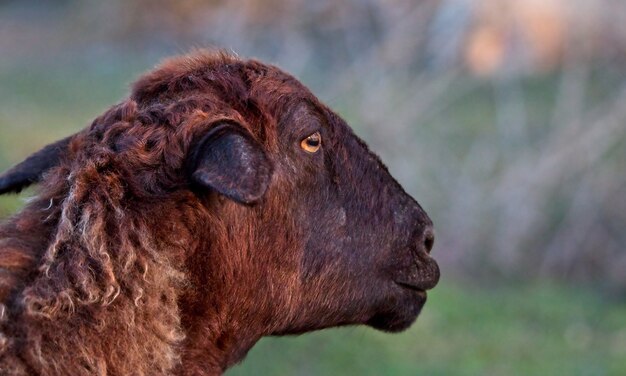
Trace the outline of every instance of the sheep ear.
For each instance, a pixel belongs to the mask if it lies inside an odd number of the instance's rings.
[[[273,170],[272,165],[262,148],[252,137],[249,133],[240,126],[229,123],[222,123],[212,128],[209,132],[199,143],[194,152],[192,159],[194,166],[192,173],[192,180],[200,186],[212,189],[237,202],[245,204],[252,204],[258,201],[264,194],[268,187]]]
[[[39,182],[43,174],[51,168],[58,165],[61,156],[67,152],[72,135],[47,146],[30,156],[25,160],[7,171],[0,176],[0,194],[11,193],[18,193],[25,188],[34,183]]]

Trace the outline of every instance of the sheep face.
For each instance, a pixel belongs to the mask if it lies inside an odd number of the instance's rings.
[[[350,129],[344,121],[327,109],[309,104],[315,101],[303,104],[296,104],[291,112],[287,110],[279,128],[281,152],[276,161],[278,178],[293,182],[286,192],[276,192],[277,197],[282,197],[298,233],[299,247],[295,249],[297,270],[296,290],[290,293],[299,296],[299,308],[303,313],[295,316],[284,331],[297,332],[343,324],[364,323],[383,330],[396,331],[407,328],[418,315],[426,299],[426,291],[437,283],[439,276],[438,266],[429,255],[433,241],[432,222],[422,209],[391,176],[384,165]],[[320,146],[308,151],[307,144],[313,134]]]

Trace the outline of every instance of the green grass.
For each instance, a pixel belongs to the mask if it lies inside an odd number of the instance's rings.
[[[422,315],[409,331],[399,334],[388,334],[361,327],[334,329],[293,337],[263,339],[249,354],[242,364],[235,367],[227,374],[233,375],[622,375],[626,374],[626,305],[605,300],[589,291],[537,283],[532,285],[484,288],[462,286],[458,284],[446,283],[432,291]]]

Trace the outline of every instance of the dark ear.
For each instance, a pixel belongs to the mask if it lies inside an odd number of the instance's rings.
[[[43,174],[51,168],[57,165],[62,155],[67,152],[71,136],[47,146],[30,156],[22,162],[10,169],[0,176],[0,194],[11,193],[18,193],[23,189],[34,183],[39,182]]]
[[[192,154],[191,169],[191,177],[195,184],[212,189],[240,203],[249,204],[255,203],[263,196],[269,185],[273,168],[267,156],[261,147],[242,126],[231,123],[220,123],[212,128],[197,145]]]

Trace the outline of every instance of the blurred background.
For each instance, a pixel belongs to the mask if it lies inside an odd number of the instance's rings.
[[[334,329],[296,337],[263,339],[230,375],[626,375],[626,2],[606,0],[241,0],[232,1],[92,0],[0,1],[0,170],[6,169],[40,147],[87,126],[92,119],[128,94],[129,83],[165,56],[187,52],[192,47],[218,47],[276,64],[295,75],[347,120],[389,166],[392,173],[423,206],[435,222],[437,237],[434,254],[442,266],[442,282],[432,293],[422,315],[410,331],[392,336],[365,328]],[[0,218],[16,212],[33,190],[16,197],[0,197]]]

